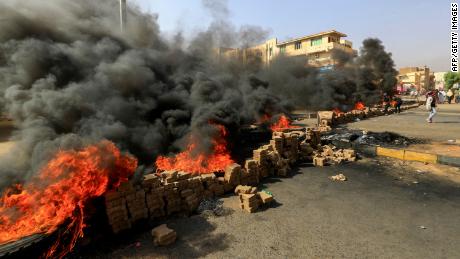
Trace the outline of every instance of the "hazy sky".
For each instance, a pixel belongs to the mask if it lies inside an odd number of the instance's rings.
[[[236,26],[245,25],[257,25],[271,31],[271,38],[276,37],[280,40],[292,37],[298,37],[323,31],[335,29],[348,35],[347,39],[353,42],[355,48],[359,48],[364,38],[371,37],[376,37],[382,40],[387,50],[392,53],[397,67],[426,65],[435,71],[448,71],[450,67],[450,1],[444,0],[378,0],[351,0],[343,1],[337,0],[319,1],[297,0],[228,0],[228,7],[231,13],[231,20]],[[159,14],[158,20],[161,30],[166,33],[172,33],[180,29],[187,35],[192,35],[195,31],[206,28],[211,20],[210,16],[203,8],[200,0],[128,0],[139,4],[141,8],[147,12]]]

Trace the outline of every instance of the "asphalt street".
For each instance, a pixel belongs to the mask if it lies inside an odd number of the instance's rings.
[[[349,129],[360,129],[378,132],[389,131],[406,136],[421,138],[434,141],[443,141],[460,139],[460,104],[443,104],[438,106],[438,113],[434,118],[432,123],[427,123],[426,120],[428,113],[423,105],[415,109],[410,109],[399,114],[392,114],[392,115],[376,117],[348,124]]]
[[[178,241],[170,247],[154,247],[148,228],[140,232],[97,242],[90,246],[78,248],[79,253],[71,256],[77,258],[291,258],[460,258],[460,190],[458,185],[441,179],[429,174],[421,174],[402,168],[399,161],[384,159],[364,159],[355,163],[319,168],[304,166],[295,170],[295,175],[289,178],[272,179],[261,186],[274,194],[277,202],[274,206],[253,214],[244,213],[237,208],[237,198],[233,195],[223,198],[225,206],[231,209],[226,216],[214,217],[195,216],[168,220],[167,224],[178,232]],[[341,172],[349,178],[347,182],[333,182],[327,177]]]

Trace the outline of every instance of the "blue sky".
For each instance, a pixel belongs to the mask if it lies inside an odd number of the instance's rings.
[[[271,31],[270,38],[276,37],[280,40],[292,37],[296,37],[328,30],[335,29],[348,35],[347,39],[352,41],[355,48],[359,48],[364,38],[371,37],[376,37],[382,40],[387,50],[392,53],[397,67],[426,65],[435,71],[448,71],[450,64],[450,1],[442,0],[393,0],[383,1],[371,0],[365,1],[353,0],[341,1],[337,0],[319,1],[295,0],[228,0],[228,6],[232,23],[237,26],[246,25],[257,25]],[[168,34],[180,30],[184,31],[186,35],[192,35],[195,31],[205,29],[212,19],[203,7],[200,0],[127,0],[136,3],[145,11],[158,14],[158,20],[161,30]]]

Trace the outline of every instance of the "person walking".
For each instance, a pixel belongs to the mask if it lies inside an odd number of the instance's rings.
[[[431,92],[427,94],[426,104],[426,108],[429,112],[429,115],[426,121],[429,123],[430,123],[434,122],[432,120],[433,118],[436,114],[436,104],[438,97],[437,99],[438,94],[438,90],[433,91],[435,92]]]
[[[460,88],[459,90],[458,88],[454,90],[454,102],[456,103],[460,103]]]
[[[401,106],[403,102],[401,98],[399,96],[395,96],[394,101],[396,102],[395,105],[396,113],[401,113]]]
[[[448,104],[451,104],[451,102],[453,98],[454,94],[452,90],[453,89],[450,89],[448,90],[446,96],[447,94],[447,100]]]
[[[384,93],[383,101],[384,107],[384,113],[387,114],[388,112],[388,110],[390,106],[390,99],[387,93]]]

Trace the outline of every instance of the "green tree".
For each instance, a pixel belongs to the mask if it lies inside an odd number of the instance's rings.
[[[448,72],[444,75],[444,79],[445,85],[446,90],[450,89],[454,84],[459,83],[460,83],[460,73],[456,72]]]

